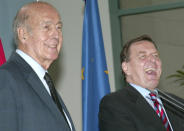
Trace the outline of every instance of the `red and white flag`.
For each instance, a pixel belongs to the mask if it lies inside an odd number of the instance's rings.
[[[0,66],[4,63],[6,62],[5,54],[4,53],[3,46],[0,38]]]

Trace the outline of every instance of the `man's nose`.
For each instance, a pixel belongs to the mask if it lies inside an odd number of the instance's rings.
[[[57,29],[58,28],[53,26],[52,28],[51,35],[55,38],[59,38],[59,35],[61,35],[60,31],[61,33],[61,31]]]
[[[157,58],[155,58],[157,57],[151,54],[150,56],[149,54],[149,59],[151,62],[155,62]]]
[[[58,30],[55,28],[53,32],[53,35],[56,37],[54,38],[59,38],[59,34],[60,34]]]

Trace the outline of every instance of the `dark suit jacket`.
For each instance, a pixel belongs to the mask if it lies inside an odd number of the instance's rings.
[[[129,86],[122,89],[114,93],[105,96],[102,100],[100,106],[99,117],[99,121],[100,131],[164,131],[166,130],[162,123],[162,122],[154,110],[139,92],[135,89],[129,85]],[[174,131],[184,131],[184,119],[180,117],[173,112],[171,111],[164,105],[164,109],[165,108],[170,121],[172,125]],[[165,103],[162,100],[163,104]]]
[[[33,70],[17,53],[13,53],[9,60],[2,66],[0,68],[0,130],[3,131],[70,131],[70,130],[65,121],[63,117],[42,83],[35,72]],[[69,118],[71,123],[74,130],[75,131],[75,129],[69,114],[61,98],[60,97],[60,101],[62,105],[64,110]]]

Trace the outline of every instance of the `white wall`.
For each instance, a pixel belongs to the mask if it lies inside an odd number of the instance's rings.
[[[75,125],[77,131],[82,131],[82,100],[81,95],[82,97],[81,74],[81,69],[82,37],[83,12],[84,4],[83,0],[43,0],[50,3],[54,5],[59,11],[61,15],[63,23],[63,38],[64,40],[61,55],[55,65],[51,67],[51,70],[57,74],[57,79],[56,84],[57,88],[63,99],[71,115]],[[101,20],[104,43],[106,54],[107,62],[109,73],[109,77],[110,81],[111,91],[115,91],[114,84],[114,78],[112,58],[112,54],[111,37],[110,32],[109,11],[108,0],[99,0],[99,8]]]

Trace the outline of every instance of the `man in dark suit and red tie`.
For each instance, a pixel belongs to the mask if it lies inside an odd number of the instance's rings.
[[[8,61],[0,67],[0,130],[3,131],[76,131],[69,113],[64,103],[54,87],[54,85],[48,73],[48,69],[55,59],[56,60],[58,58],[60,50],[62,46],[63,37],[62,36],[62,23],[61,18],[58,12],[51,4],[44,2],[35,2],[29,3],[23,6],[18,12],[14,20],[14,32],[17,48],[12,54]]]
[[[122,71],[126,79],[127,86],[116,92],[107,95],[102,99],[100,104],[99,119],[99,123],[100,131],[184,131],[184,115],[174,106],[169,102],[159,97],[160,93],[156,87],[158,86],[162,70],[162,66],[157,47],[154,41],[147,35],[143,35],[127,42],[124,46],[120,55]],[[181,100],[182,99],[174,97],[176,101]]]

